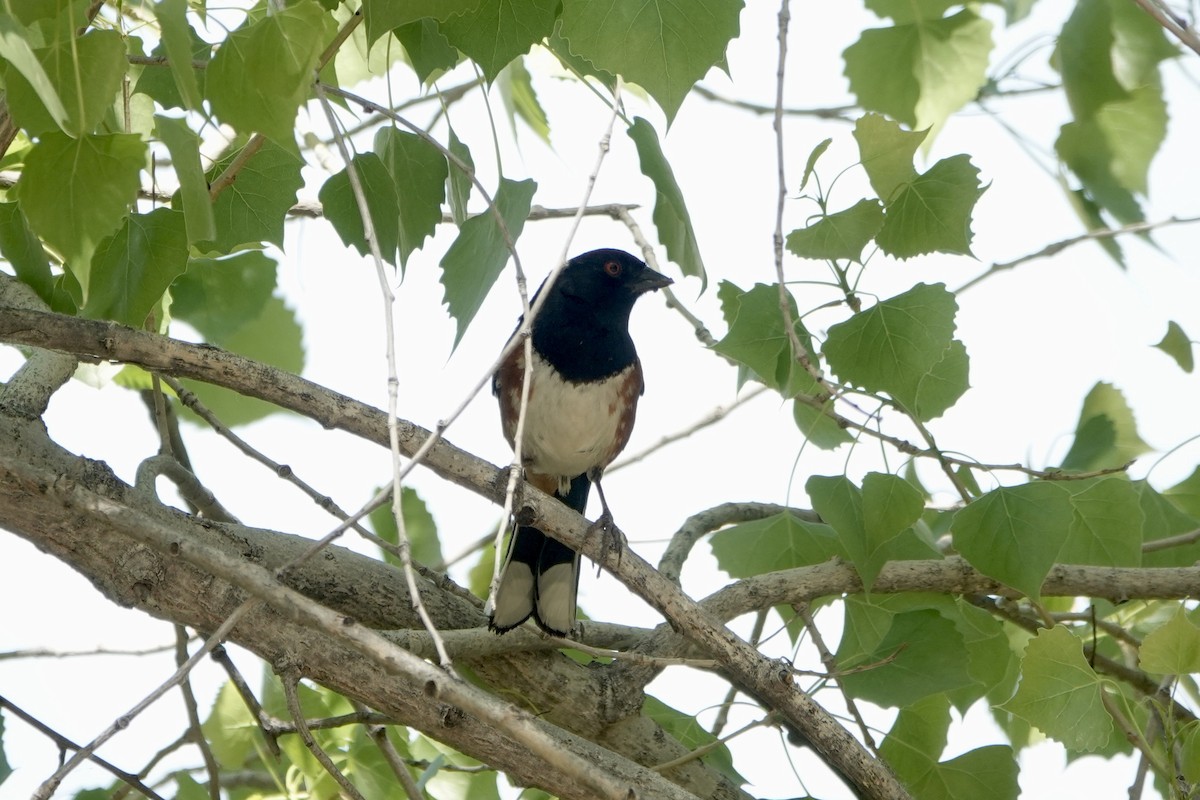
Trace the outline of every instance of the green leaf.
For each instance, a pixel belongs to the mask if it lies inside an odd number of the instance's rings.
[[[817,447],[826,450],[834,450],[842,444],[851,442],[855,439],[832,418],[823,412],[833,409],[833,400],[828,400],[820,411],[802,400],[793,400],[793,418],[798,428],[808,441]]]
[[[241,168],[234,182],[223,189],[214,201],[213,212],[217,227],[217,237],[210,245],[220,253],[229,253],[248,245],[257,246],[264,242],[270,242],[282,248],[286,213],[296,201],[297,191],[303,184],[301,173],[303,162],[297,155],[268,140]],[[208,172],[208,182],[214,181],[238,156],[240,150],[228,153]]]
[[[951,622],[932,610],[922,610],[882,616],[868,611],[866,601],[856,598],[846,601],[847,617],[846,629],[837,656],[838,668],[851,671],[840,676],[840,683],[848,694],[883,706],[904,707],[932,694],[938,694],[971,684],[967,656],[962,637]],[[879,637],[874,647],[863,648],[869,641],[849,633],[857,630],[860,622],[871,629],[871,638]]]
[[[283,145],[294,147],[294,126],[298,108],[308,97],[316,66],[323,47],[326,14],[314,0],[301,0],[230,34],[216,53],[207,70],[206,92],[214,112],[219,119],[242,133],[259,132]]]
[[[1062,465],[1063,470],[1089,471],[1123,466],[1151,449],[1137,434],[1135,419],[1120,390],[1107,383],[1099,382],[1090,391],[1084,400],[1075,434],[1075,440]]]
[[[401,26],[420,21],[424,19],[443,20],[453,15],[460,15],[478,8],[483,0],[408,0],[403,3],[398,3],[393,0],[363,0],[362,6],[369,40],[373,42],[387,32]]]
[[[186,273],[175,281],[171,289],[173,300],[171,311],[173,316],[190,324],[210,342],[227,341],[243,327],[262,313],[276,286],[276,263],[261,251],[245,251],[221,260],[195,258],[190,261]]]
[[[193,51],[193,33],[186,19],[187,5],[186,0],[160,0],[154,7],[154,12],[159,24],[163,45],[169,61],[169,67],[184,107],[197,112],[202,107],[203,97],[195,70],[192,65]]]
[[[111,107],[128,67],[124,41],[117,31],[91,30],[82,36],[65,38],[38,49],[34,53],[54,91],[53,96],[27,81],[23,70],[15,64],[4,71],[7,88],[6,99],[15,121],[31,135],[61,130],[74,137],[93,132]],[[65,120],[60,120],[47,104],[47,98],[52,105],[58,99],[65,114]]]
[[[444,301],[457,324],[455,347],[461,340],[463,335],[510,256],[505,236],[491,211],[469,218],[462,224],[459,234],[441,260],[442,273],[441,280],[445,290]],[[536,187],[533,180],[515,181],[503,178],[494,198],[495,206],[506,227],[509,241],[516,242],[524,226]]]
[[[832,138],[826,138],[812,149],[807,159],[801,182],[796,192],[802,192],[813,173],[817,160],[825,153],[832,142]]]
[[[12,111],[11,88],[23,79],[57,126],[64,129],[70,126],[68,115],[55,85],[30,45],[31,35],[16,18],[7,14],[0,14],[0,58],[7,62],[4,66],[4,75],[9,94],[7,101]]]
[[[442,203],[445,197],[448,174],[447,159],[437,147],[416,135],[399,131],[389,126],[381,128],[375,135],[374,147],[397,188],[399,220],[399,250],[401,265],[405,265],[411,253],[422,246],[426,238],[432,236],[442,219]]]
[[[189,243],[215,240],[217,233],[208,184],[203,172],[199,149],[200,137],[192,131],[185,120],[155,115],[155,125],[158,136],[167,147],[179,183],[188,239]]]
[[[186,37],[188,47],[182,62],[168,54],[166,41],[161,39],[151,52],[152,56],[169,58],[169,66],[148,66],[142,70],[134,87],[135,92],[145,94],[164,108],[186,109],[188,102],[181,93],[180,80],[186,82],[187,78],[179,78],[175,72],[181,63],[188,64],[190,73],[202,100],[206,81],[206,68],[197,69],[193,62],[208,63],[212,55],[212,45],[201,39],[185,18],[182,32]],[[178,23],[160,19],[160,25],[170,26]]]
[[[1193,344],[1181,327],[1175,321],[1169,321],[1167,331],[1162,340],[1154,346],[1162,351],[1172,358],[1184,372],[1191,373],[1194,367]]]
[[[1158,675],[1184,675],[1200,672],[1200,628],[1188,619],[1183,606],[1179,606],[1170,620],[1146,635],[1139,650],[1139,663],[1143,670]]]
[[[1140,567],[1144,516],[1138,493],[1129,481],[1120,477],[1109,477],[1086,481],[1064,481],[1064,488],[1069,492],[1074,515],[1067,540],[1057,558],[1064,563],[1125,567]]]
[[[365,256],[370,254],[363,221],[349,175],[352,166],[355,171],[370,215],[375,238],[383,259],[396,267],[399,242],[399,228],[400,210],[397,194],[397,184],[377,153],[361,153],[352,157],[350,165],[328,178],[317,194],[324,212],[343,242]]]
[[[973,235],[970,226],[974,206],[987,187],[980,186],[978,178],[979,170],[971,164],[969,156],[961,154],[937,161],[931,168],[902,187],[887,204],[885,218],[875,238],[881,249],[891,256],[904,259],[933,252],[971,255],[970,244]]]
[[[31,287],[48,304],[54,294],[54,280],[45,251],[40,241],[29,228],[18,202],[1,202],[0,207],[0,255],[11,264],[18,279]]]
[[[918,383],[916,397],[913,404],[913,413],[919,419],[926,421],[937,418],[956,403],[969,387],[969,358],[962,342],[956,339],[951,342],[944,356],[929,372],[922,376]]]
[[[865,109],[884,113],[918,130],[939,126],[954,112],[976,97],[987,79],[986,71],[992,46],[991,23],[968,8],[946,18],[914,20],[886,28],[864,30],[858,40],[844,51],[845,73],[852,91]]]
[[[661,149],[657,135],[650,123],[639,117],[626,131],[636,146],[642,173],[651,180],[655,188],[655,207],[652,215],[659,237],[670,259],[680,267],[684,275],[700,277],[702,290],[707,287],[707,277],[697,240],[681,189],[676,181],[674,174]]]
[[[86,317],[108,319],[139,328],[145,325],[147,317],[174,280],[187,269],[188,246],[183,213],[166,208],[157,208],[147,214],[133,214],[126,218],[123,227],[98,246],[92,259],[91,288],[87,302],[82,311]]]
[[[715,351],[743,364],[755,373],[762,382],[789,398],[800,392],[811,394],[816,388],[815,381],[792,356],[792,347],[783,324],[778,286],[758,284],[745,293],[727,280],[720,287],[719,294],[728,310],[726,316],[733,315],[727,335],[713,347]],[[788,299],[799,340],[813,359],[815,354],[810,337],[800,321],[794,302],[789,293]]]
[[[412,67],[418,78],[423,84],[428,82],[431,76],[438,72],[451,69],[458,63],[459,54],[456,48],[451,45],[434,20],[425,18],[396,27],[393,32],[398,41],[402,44]],[[403,7],[392,3],[389,7],[396,8]]]
[[[879,303],[830,328],[823,350],[831,369],[842,380],[870,391],[887,392],[912,413],[916,414],[923,383],[927,380],[943,384],[949,371],[940,365],[946,359],[952,343],[957,305],[954,295],[941,284],[917,284],[913,289]],[[924,401],[931,411],[941,404],[932,400],[946,394],[934,392],[932,383],[926,386]]]
[[[946,732],[950,722],[949,703],[944,697],[933,695],[901,710],[881,747],[881,754],[913,794],[923,800],[957,800],[964,798],[983,800],[1012,800],[1019,795],[1018,767],[1011,747],[999,745],[987,746],[970,751],[945,762],[938,761],[946,743]]]
[[[879,198],[886,204],[898,188],[907,184],[917,176],[913,161],[916,151],[928,135],[928,131],[906,132],[897,123],[877,114],[868,113],[856,121],[853,135],[859,147],[861,162],[868,176],[869,182]]]
[[[440,20],[439,29],[452,44],[478,64],[488,82],[494,81],[502,70],[515,59],[529,52],[532,46],[549,36],[553,29],[557,15],[558,0],[526,0],[520,3],[514,3],[503,0],[482,0],[473,8],[455,16],[447,16]]]
[[[550,129],[545,111],[540,104],[533,86],[531,77],[522,60],[518,58],[513,61],[499,74],[496,85],[499,89],[515,136],[517,131],[516,119],[521,119],[545,144],[550,145]]]
[[[744,785],[747,781],[734,767],[732,756],[727,745],[717,742],[717,738],[700,725],[696,717],[677,710],[667,705],[653,696],[647,695],[641,712],[655,722],[690,751],[711,747],[700,759],[703,763],[721,773],[738,785]]]
[[[685,5],[663,3],[653,4],[638,0],[564,0],[562,16],[562,35],[569,41],[571,51],[601,68],[642,86],[662,107],[669,121],[673,119],[688,92],[715,65],[723,60],[729,42],[738,35],[742,0],[695,0]]]
[[[302,371],[304,364],[304,354],[301,329],[292,310],[287,308],[279,298],[271,297],[264,305],[260,315],[242,325],[233,335],[211,340],[212,344],[296,374]],[[242,396],[228,389],[194,381],[184,382],[211,411],[227,425],[234,426],[247,424],[279,411],[278,407],[261,400]]]
[[[863,199],[848,209],[824,216],[806,228],[794,230],[787,236],[786,243],[788,250],[799,257],[822,260],[843,259],[861,263],[862,250],[879,231],[884,223],[883,209],[877,199]]]
[[[203,722],[201,729],[219,765],[226,770],[235,770],[245,765],[255,753],[256,747],[260,740],[259,727],[232,681],[225,683],[219,691],[208,718]]]
[[[404,518],[406,535],[410,544],[412,559],[423,565],[436,567],[443,559],[436,524],[426,505],[414,488],[404,486],[401,495],[401,512]],[[394,545],[398,544],[399,536],[391,502],[371,511],[369,517],[372,528],[379,537]],[[384,549],[381,554],[383,559],[394,566],[400,566],[400,560]]]
[[[955,547],[964,558],[981,572],[1019,590],[1034,599],[1039,598],[1041,585],[1067,539],[1074,520],[1074,511],[1069,493],[1058,484],[1046,482],[1037,482],[1014,487],[1002,487],[987,493],[955,513],[952,523]]]
[[[63,256],[80,286],[82,300],[86,300],[89,286],[89,265],[92,254],[99,242],[118,228],[135,200],[139,186],[139,174],[145,159],[146,146],[139,136],[126,134],[88,135],[72,138],[62,133],[45,133],[28,152],[24,171],[15,191],[30,227],[46,242]]]
[[[451,126],[449,131],[448,150],[471,171],[470,175],[448,158],[448,173],[446,195],[455,224],[461,226],[468,217],[468,203],[473,187],[471,176],[474,172],[474,163],[469,149],[466,144],[460,141]]]
[[[1143,540],[1145,544],[1195,530],[1200,526],[1200,520],[1182,511],[1177,504],[1158,492],[1145,481],[1131,481],[1139,496],[1144,517]],[[1186,544],[1144,552],[1142,556],[1142,567],[1166,567],[1191,566],[1200,561],[1200,541]]]
[[[1197,467],[1187,478],[1175,485],[1165,490],[1163,494],[1174,506],[1193,517],[1200,516],[1200,467]]]
[[[1100,694],[1103,689],[1100,680],[1084,658],[1082,643],[1063,626],[1059,625],[1053,628],[1040,630],[1027,646],[1021,664],[1021,680],[1016,694],[1000,707],[1027,721],[1052,738],[1074,751],[1092,751],[1106,744],[1113,731],[1112,719],[1103,706]]]
[[[804,522],[787,511],[772,517],[731,526],[712,535],[710,545],[719,567],[732,577],[739,579],[781,570],[821,563],[835,556],[845,557],[845,549],[830,526]]]
[[[806,483],[806,490],[812,500],[813,509],[836,531],[867,592],[886,561],[897,559],[902,544],[901,537],[907,532],[911,537],[911,527],[921,515],[924,505],[920,493],[900,477],[870,472],[864,479],[861,490],[845,477],[812,476]]]

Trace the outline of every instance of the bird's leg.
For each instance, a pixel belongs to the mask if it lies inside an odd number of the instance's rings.
[[[616,527],[610,510],[607,504],[600,480],[600,470],[595,470],[589,473],[589,479],[595,487],[602,506],[602,514],[590,525],[585,533],[585,540],[596,531],[601,537],[602,553],[616,552],[619,565],[625,544],[622,532]]]

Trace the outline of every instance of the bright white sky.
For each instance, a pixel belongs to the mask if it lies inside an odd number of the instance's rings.
[[[1200,226],[1179,226],[1156,233],[1159,249],[1125,238],[1129,269],[1121,272],[1091,243],[994,278],[960,296],[959,331],[971,358],[971,391],[932,429],[942,446],[991,463],[1055,464],[1067,450],[1083,396],[1100,379],[1123,390],[1136,412],[1141,436],[1161,454],[1200,432],[1198,381],[1152,347],[1173,319],[1194,337],[1200,330],[1200,280],[1193,255],[1200,250]],[[635,550],[651,560],[686,516],[727,499],[807,504],[802,486],[809,475],[886,469],[873,445],[830,454],[804,447],[786,406],[764,394],[723,422],[606,479],[606,493]],[[719,336],[725,332],[715,294],[716,281],[771,282],[776,169],[770,119],[738,112],[692,97],[663,142],[692,213],[711,279],[707,293],[668,265],[679,296]],[[974,259],[930,256],[903,263],[872,262],[862,289],[886,298],[922,280],[956,288],[994,262],[1008,261],[1082,230],[1056,185],[993,120],[973,109],[952,120],[935,142],[930,160],[968,151],[990,187],[976,209]],[[292,221],[279,271],[283,295],[304,321],[308,378],[383,408],[386,398],[382,305],[373,265],[344,248],[324,221]],[[511,330],[520,305],[508,270],[455,353],[450,351],[455,327],[441,309],[436,263],[454,235],[447,227],[410,261],[396,304],[402,416],[429,427],[460,404]],[[73,572],[14,536],[0,536],[1,652],[38,646],[63,650],[148,647],[173,641],[169,625],[113,606]],[[76,741],[88,741],[172,672],[171,657],[0,661],[0,693]],[[735,400],[735,372],[697,345],[687,324],[653,296],[639,304],[632,324],[648,380],[629,454]],[[522,129],[520,152],[505,144],[504,173],[539,181],[536,203],[564,207],[578,203],[610,113],[594,97],[569,83],[542,77],[536,87],[551,119],[553,151]],[[388,476],[388,456],[375,448],[294,417],[278,416],[241,431],[249,441],[349,508],[358,508]],[[140,401],[118,388],[99,391],[75,381],[57,395],[46,418],[52,434],[69,449],[107,461],[126,481],[158,445]],[[185,433],[200,478],[247,524],[318,536],[335,524],[306,499],[206,431],[190,428]],[[856,7],[815,18],[808,4],[793,4],[787,94],[790,107],[818,107],[848,102],[839,53],[872,18]],[[1194,56],[1165,67],[1171,136],[1152,169],[1149,219],[1196,215],[1194,143],[1200,140]],[[1085,758],[1067,767],[1057,745],[1041,745],[1022,755],[1023,798],[1125,797],[1133,765]],[[750,3],[742,17],[743,35],[728,50],[733,82],[715,70],[705,84],[721,94],[768,104],[774,99],[776,4]],[[418,471],[411,482],[431,505],[447,556],[457,553],[495,524],[498,510],[476,497]],[[811,148],[828,136],[835,140],[817,169],[825,186],[858,156],[847,125],[791,116],[784,132],[791,192]],[[734,741],[735,761],[757,797],[791,797],[802,793],[772,731],[757,731]],[[101,755],[132,771],[182,730],[182,706],[172,693],[101,750]],[[641,202],[638,220],[650,236],[653,194],[638,170],[634,147],[618,126],[592,202]],[[2,799],[26,797],[54,768],[58,754],[48,742],[6,714],[5,750],[16,771],[0,789]],[[598,619],[653,626],[659,617],[609,577],[587,572],[581,584],[580,605]],[[491,396],[480,396],[450,431],[447,438],[499,464],[509,459]],[[1040,149],[1049,149],[1066,112],[1060,97],[1050,94],[993,104]],[[675,668],[651,686],[652,694],[692,713],[722,700],[725,686],[702,674]],[[518,247],[534,285],[561,254],[568,225],[530,223]],[[1021,51],[1042,32],[1055,30],[1072,5],[1064,0],[1042,0],[1032,20],[996,33],[1000,55]],[[488,124],[476,95],[450,112],[491,186]],[[569,251],[573,254],[599,246],[635,247],[617,222],[586,220]],[[701,597],[727,582],[701,543],[684,572],[684,589]],[[1001,739],[982,712],[955,729],[946,757]],[[1191,443],[1156,467],[1150,479],[1162,488],[1188,475],[1200,454]],[[839,798],[844,790],[800,755],[795,758],[812,794]],[[225,676],[207,662],[193,676],[203,712]],[[862,176],[853,171],[839,180],[831,207],[846,208],[861,197]],[[106,773],[87,765],[72,774],[62,795],[110,781]],[[825,266],[788,258],[788,275],[798,280],[825,280]],[[1046,77],[1050,41],[1041,39],[1023,74]],[[647,116],[663,135],[661,113],[627,94],[631,115]],[[813,205],[789,203],[785,231],[801,225]],[[14,350],[1,349],[0,374],[7,376],[21,362]],[[727,732],[754,719],[753,709],[735,710]],[[313,168],[304,196],[312,200],[325,175]],[[801,309],[828,298],[796,288]],[[837,619],[820,616],[827,639],[837,642]],[[415,80],[401,70],[396,95],[415,90]],[[1142,458],[1132,473],[1144,477],[1158,453]],[[768,646],[775,655],[791,655],[782,636]],[[301,115],[300,126],[323,130],[321,120]],[[249,676],[260,672],[252,658],[241,659]],[[891,714],[871,717],[885,731]]]

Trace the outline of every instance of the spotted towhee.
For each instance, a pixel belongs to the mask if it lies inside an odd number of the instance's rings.
[[[638,400],[644,389],[642,370],[627,325],[636,298],[673,282],[630,254],[609,248],[581,254],[569,261],[548,289],[544,283],[535,296],[548,293],[532,324],[532,364],[521,450],[526,482],[554,495],[581,515],[585,511],[591,483],[595,482],[604,510],[596,525],[612,525],[599,480],[602,472],[625,447],[632,429]],[[489,620],[489,628],[503,634],[531,617],[547,633],[568,636],[575,621],[580,554],[531,526],[516,526]],[[518,345],[504,361],[493,377],[493,389],[499,400],[504,436],[514,444],[525,373],[525,349]]]

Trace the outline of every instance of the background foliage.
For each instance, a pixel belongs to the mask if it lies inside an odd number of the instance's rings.
[[[818,73],[780,71],[802,88],[842,74],[848,102],[797,108],[768,93],[734,101],[697,82],[726,80],[728,46],[743,34],[741,0],[707,0],[676,6],[619,0],[409,2],[296,0],[229,9],[194,0],[107,3],[84,0],[6,1],[0,18],[1,144],[0,248],[7,286],[27,285],[40,309],[205,343],[293,373],[304,373],[326,315],[350,321],[376,302],[298,316],[278,266],[305,258],[290,229],[329,225],[349,255],[339,269],[377,269],[398,314],[449,315],[399,346],[456,352],[482,374],[516,308],[495,309],[512,256],[536,247],[555,260],[582,187],[536,166],[557,135],[584,106],[612,123],[611,136],[592,126],[582,147],[627,153],[595,173],[614,202],[589,209],[590,238],[642,251],[680,281],[670,324],[660,315],[640,343],[667,325],[744,399],[768,395],[787,408],[762,440],[729,442],[702,469],[719,477],[749,460],[796,459],[787,508],[770,492],[704,498],[708,505],[748,499],[739,509],[672,508],[671,520],[697,513],[666,548],[684,554],[706,533],[722,585],[763,586],[772,572],[786,585],[736,613],[739,636],[814,669],[794,676],[919,798],[1007,798],[1034,792],[1040,777],[1019,770],[1021,751],[1046,736],[1070,758],[1127,756],[1124,781],[1166,797],[1196,797],[1200,780],[1196,674],[1200,669],[1200,466],[1194,466],[1194,409],[1169,405],[1171,441],[1143,442],[1128,391],[1098,371],[1081,397],[1044,397],[1045,408],[1080,408],[1074,430],[1047,456],[1031,438],[1020,463],[1003,463],[954,439],[955,424],[1000,428],[1020,443],[1011,394],[1034,394],[1016,352],[1005,384],[985,383],[991,410],[968,404],[979,357],[966,333],[1010,270],[1047,257],[1043,270],[1094,247],[1136,287],[1135,260],[1159,246],[1186,262],[1189,247],[1162,245],[1160,229],[1195,221],[1193,209],[1156,201],[1149,175],[1173,124],[1195,132],[1194,91],[1171,76],[1194,76],[1195,41],[1175,38],[1159,4],[1111,0],[980,3],[866,1],[854,40]],[[292,709],[286,691],[307,673],[273,663],[252,683],[259,714],[230,681],[185,722],[184,758],[147,766],[134,790],[181,797],[366,796],[492,797],[511,793],[487,744],[465,755],[414,721],[376,714],[324,682],[300,682]],[[614,672],[638,694],[633,716],[652,721],[723,783],[706,796],[759,795],[745,776],[758,755],[731,736],[723,703],[754,703],[747,727],[776,727],[773,763],[811,753],[787,741],[789,717],[746,686],[715,681],[682,710],[640,690],[665,666],[671,675],[728,666],[729,651],[661,649],[639,628],[623,646],[597,625],[574,656],[586,664],[628,649],[664,659],[647,672]],[[985,170],[954,129],[983,114],[1009,133],[1045,177],[1021,191],[1071,209],[1077,222],[1028,254],[1003,263],[975,237],[990,215],[1016,231],[1037,226],[1023,206],[987,205],[990,194],[1012,198],[1002,162]],[[493,565],[490,549],[447,562],[468,543],[435,522],[465,491],[404,487],[395,519],[384,507],[371,514],[372,553],[399,569],[405,540],[415,560],[485,596]],[[721,198],[758,219],[753,235],[703,227],[692,214],[697,195],[723,195],[722,160],[769,144],[781,161],[757,177],[753,195]],[[164,388],[171,398],[193,396],[226,430],[263,420],[280,406],[192,378]],[[449,645],[475,684],[536,711],[540,708],[488,670],[479,613]],[[1158,368],[1192,374],[1194,319],[1158,318]],[[819,14],[783,3],[774,31],[755,27],[755,46],[784,61],[788,27],[820,30]],[[756,142],[701,123],[688,110],[705,101],[754,121]],[[0,783],[12,772],[5,755],[24,713],[0,681]],[[797,600],[811,568],[833,559],[853,569],[846,583]],[[712,164],[708,177],[674,167],[671,140],[698,142]],[[132,364],[111,377],[129,405],[158,378]],[[690,378],[647,358],[652,403]],[[948,746],[966,716],[995,723],[973,748]],[[1060,115],[1027,123],[1021,104],[1051,98]],[[1080,289],[1063,303],[1089,306],[1093,318],[1121,315]],[[930,578],[916,588],[896,589],[897,561]],[[813,790],[803,769],[786,791],[838,796],[840,784]],[[399,379],[407,386],[440,380],[436,371],[413,373],[402,356]],[[1081,330],[1079,348],[1104,350],[1109,329]],[[647,442],[679,427],[670,409],[654,418]],[[986,581],[973,588],[935,576],[943,566]],[[600,620],[624,622],[607,602],[584,607]],[[1006,316],[1013,329],[1040,325],[1015,307]],[[4,342],[31,345],[19,325],[3,326]],[[183,440],[198,436],[199,415],[184,411]],[[297,717],[313,724],[311,748],[295,733]],[[1181,479],[1150,475],[1163,455]],[[325,431],[297,428],[319,453]],[[196,457],[198,475],[231,455]],[[580,735],[620,753],[603,731]],[[898,796],[877,785],[858,786],[869,796]],[[265,505],[257,520],[284,530]],[[8,294],[0,318],[19,319]],[[640,491],[662,495],[662,475]],[[418,419],[402,395],[398,416]]]

